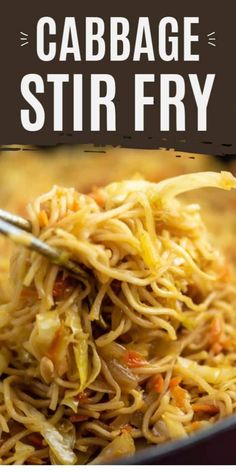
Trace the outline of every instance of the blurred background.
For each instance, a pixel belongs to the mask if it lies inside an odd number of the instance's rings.
[[[27,216],[26,205],[37,196],[49,190],[54,185],[73,187],[80,192],[88,193],[95,186],[102,186],[112,181],[138,177],[142,177],[155,182],[173,176],[192,172],[229,170],[236,175],[236,159],[221,158],[162,150],[140,150],[105,147],[96,148],[92,146],[63,146],[33,150],[28,147],[22,151],[0,151],[0,207],[23,216]],[[206,224],[219,245],[224,249],[227,258],[234,262],[236,267],[236,250],[234,243],[234,236],[236,228],[236,191],[228,192],[212,189],[201,189],[182,196],[185,200],[200,204]],[[0,236],[0,299],[9,265],[9,256],[13,245]]]

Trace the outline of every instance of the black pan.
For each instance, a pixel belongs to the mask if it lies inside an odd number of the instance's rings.
[[[120,460],[115,464],[132,465],[194,465],[206,464],[210,465],[223,464],[232,465],[236,464],[236,417],[235,415],[212,425],[188,438],[181,440],[169,442],[163,445],[153,446],[148,447],[138,452],[133,456]]]

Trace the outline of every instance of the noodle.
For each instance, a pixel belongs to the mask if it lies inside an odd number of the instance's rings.
[[[78,194],[75,190],[55,186],[28,207],[28,214],[33,226],[33,234],[54,247],[67,251],[72,259],[80,265],[85,275],[81,279],[51,264],[41,256],[21,247],[14,249],[10,267],[10,302],[0,305],[0,400],[0,458],[2,464],[65,464],[100,463],[114,460],[120,454],[127,455],[135,453],[136,441],[141,438],[150,444],[159,444],[168,440],[186,437],[196,430],[236,412],[236,293],[233,268],[226,265],[225,258],[215,246],[201,218],[199,205],[182,203],[177,197],[181,193],[202,187],[214,187],[228,190],[236,187],[236,180],[227,172],[217,173],[206,172],[175,177],[156,184],[142,180],[124,181],[101,188],[89,195]]]

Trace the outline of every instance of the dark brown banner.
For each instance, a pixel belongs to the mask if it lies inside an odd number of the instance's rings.
[[[8,0],[1,9],[0,48],[0,141],[2,145],[16,144],[53,145],[61,143],[88,143],[139,148],[163,148],[194,152],[218,154],[236,154],[235,124],[236,120],[235,30],[236,5],[234,0],[196,2],[184,0],[146,1],[141,2],[125,1],[91,1],[81,2],[73,0],[67,2],[22,0],[18,2]]]

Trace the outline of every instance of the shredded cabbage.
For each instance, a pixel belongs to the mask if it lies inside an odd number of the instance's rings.
[[[124,432],[119,436],[117,437],[103,449],[101,453],[89,464],[93,465],[98,464],[102,464],[108,462],[118,460],[120,457],[133,455],[135,452],[135,447],[134,442],[132,436],[128,432]]]
[[[36,316],[36,322],[30,338],[30,344],[32,348],[32,352],[37,358],[41,357],[47,353],[54,338],[61,325],[59,315],[57,310],[47,311],[48,312],[41,313]]]
[[[171,439],[178,439],[183,438],[187,436],[187,434],[182,423],[179,421],[175,419],[167,412],[162,415],[162,418],[166,425],[168,430],[169,435]]]
[[[13,462],[17,465],[18,463],[19,465],[24,463],[34,452],[34,447],[31,446],[23,443],[24,442],[18,441],[15,445],[15,462]]]
[[[88,377],[88,367],[89,362],[88,355],[88,334],[84,334],[81,324],[80,315],[78,311],[72,310],[67,314],[66,320],[66,324],[71,330],[73,334],[73,341],[74,343],[73,348],[76,365],[79,376],[80,382],[80,387],[79,391],[83,391],[86,385]]]
[[[178,365],[182,369],[186,370],[186,374],[189,371],[195,373],[206,381],[212,384],[218,384],[235,378],[236,381],[236,367],[213,367],[205,365],[200,365],[196,362],[182,357],[178,357],[178,361],[176,366],[176,370],[178,370]]]
[[[59,462],[60,464],[67,465],[71,465],[75,464],[77,459],[74,453],[68,443],[54,426],[48,422],[44,421],[39,425],[39,430],[42,435],[49,446],[52,452]]]
[[[87,340],[83,339],[80,339],[75,347],[74,345],[74,351],[77,368],[79,373],[80,381],[80,391],[83,391],[85,387],[87,381],[88,375],[88,345]]]
[[[154,271],[157,269],[158,265],[158,259],[157,252],[152,242],[149,234],[145,231],[144,230],[140,236],[140,240],[141,250],[142,257],[145,263],[150,269]]]

